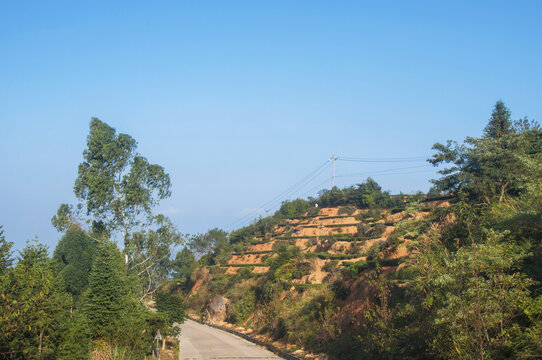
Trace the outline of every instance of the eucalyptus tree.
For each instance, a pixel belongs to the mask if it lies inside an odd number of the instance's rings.
[[[92,215],[96,220],[104,223],[110,231],[120,231],[123,235],[125,243],[125,248],[130,248],[130,237],[132,233],[139,225],[152,223],[152,210],[161,200],[170,196],[170,178],[162,166],[149,163],[147,159],[136,152],[137,143],[131,136],[121,133],[117,134],[115,129],[96,118],[92,118],[90,124],[90,132],[87,138],[87,147],[83,153],[84,161],[79,165],[78,174],[74,187],[75,195],[84,203],[87,215]]]
[[[83,153],[84,161],[79,165],[78,174],[74,187],[75,194],[80,201],[79,209],[86,209],[86,215],[92,218],[92,228],[88,235],[100,241],[107,238],[112,234],[121,232],[124,239],[124,252],[128,268],[140,278],[142,296],[152,294],[169,276],[169,259],[173,248],[185,240],[165,215],[155,215],[153,211],[160,201],[172,195],[170,178],[162,166],[149,163],[147,159],[137,152],[137,143],[129,134],[117,133],[114,128],[96,118],[92,118],[86,148]],[[76,222],[73,208],[62,204],[57,214],[52,220],[55,227],[60,230],[66,229],[70,223]]]

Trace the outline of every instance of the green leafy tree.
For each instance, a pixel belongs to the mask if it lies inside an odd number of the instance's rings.
[[[145,158],[136,152],[137,142],[127,134],[117,134],[115,129],[96,118],[92,118],[90,125],[90,132],[87,139],[87,149],[83,152],[84,162],[79,165],[78,175],[74,188],[76,196],[86,204],[87,215],[93,215],[98,221],[102,221],[110,230],[121,230],[125,240],[125,247],[129,249],[131,245],[129,241],[133,229],[144,221],[141,216],[145,216],[148,221],[152,216],[151,210],[161,200],[170,196],[170,178],[161,166],[149,163]]]
[[[58,210],[57,209],[57,214],[52,217],[51,222],[53,226],[57,231],[62,232],[67,230],[73,225],[77,224],[77,219],[72,205],[66,204],[61,204]]]
[[[521,264],[526,255],[525,251],[522,247],[505,241],[505,234],[490,232],[485,239],[462,246],[455,252],[446,249],[441,242],[433,241],[419,259],[420,278],[415,281],[423,285],[423,290],[427,295],[425,302],[426,307],[434,311],[433,325],[435,330],[432,346],[443,358],[488,358],[503,352],[503,348],[510,347],[517,332],[517,319],[523,312],[525,305],[529,303],[529,281],[521,271]]]
[[[197,262],[193,253],[185,246],[181,251],[177,253],[175,258],[172,264],[172,268],[173,278],[182,281],[186,283],[190,280],[192,274],[197,266]]]
[[[170,258],[172,256],[171,249],[184,242],[184,238],[166,216],[158,215],[155,219],[158,228],[139,232],[133,234],[132,245],[130,252],[132,260],[128,264],[131,270],[136,271],[141,283],[141,300],[145,296],[152,294],[162,285],[168,280],[169,274],[171,269]]]
[[[205,255],[211,255],[211,258],[209,260],[209,265],[214,264],[214,260],[215,256],[212,256],[214,251],[214,255],[220,254],[221,250],[226,248],[228,243],[228,233],[223,230],[216,228],[210,230],[205,234],[199,234],[192,237],[188,245],[191,251],[195,254],[198,259]]]
[[[69,317],[69,324],[66,330],[61,334],[60,341],[57,351],[57,358],[63,360],[88,360],[91,356],[90,330],[86,318],[82,312],[76,311]]]
[[[520,126],[511,128],[495,137],[474,138],[468,137],[462,145],[449,139],[446,145],[438,143],[432,147],[437,153],[428,161],[436,166],[451,163],[450,167],[440,170],[441,178],[431,181],[442,191],[449,193],[465,192],[472,200],[482,200],[489,204],[496,202],[502,203],[507,196],[518,196],[530,181],[523,176],[530,170],[525,166],[525,158],[538,157],[540,145],[539,135],[540,131],[536,124],[530,125],[520,121]]]

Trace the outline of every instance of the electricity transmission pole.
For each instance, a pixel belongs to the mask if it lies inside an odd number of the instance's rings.
[[[335,188],[334,187],[335,168],[335,161],[339,158],[336,156],[334,154],[331,158],[330,156],[330,160],[332,160],[332,187],[331,189]]]

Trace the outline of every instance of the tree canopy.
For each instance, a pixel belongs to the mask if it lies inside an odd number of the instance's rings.
[[[129,238],[133,229],[146,220],[152,220],[152,209],[161,200],[170,196],[170,178],[161,166],[149,163],[146,158],[136,152],[137,143],[131,136],[121,133],[117,134],[115,129],[96,118],[92,118],[90,125],[90,132],[87,139],[87,147],[83,153],[84,161],[79,165],[78,174],[74,187],[76,196],[83,202],[86,208],[87,215],[93,215],[96,220],[102,221],[111,230],[121,230],[125,240],[125,246],[129,247]]]

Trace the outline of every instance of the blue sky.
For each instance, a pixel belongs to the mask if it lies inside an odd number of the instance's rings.
[[[480,135],[496,100],[501,99],[511,108],[513,117],[541,120],[542,71],[540,64],[542,49],[541,3],[537,1],[408,1],[365,2],[361,1],[232,1],[95,2],[1,1],[0,8],[0,146],[2,169],[0,180],[0,220],[7,238],[19,249],[34,235],[53,248],[59,237],[49,222],[61,202],[75,203],[72,188],[85,145],[90,117],[97,117],[139,141],[139,152],[171,173],[173,196],[160,205],[183,233],[203,232],[212,227],[225,227],[284,191],[333,155],[366,158],[429,157],[434,142]],[[338,163],[336,170],[339,187],[361,182],[366,176],[343,177],[351,173],[370,174],[386,189],[395,192],[426,191],[435,172],[429,167],[402,169],[424,163]],[[329,187],[330,169],[292,196],[314,194],[319,185]],[[378,170],[401,168],[383,176]]]

